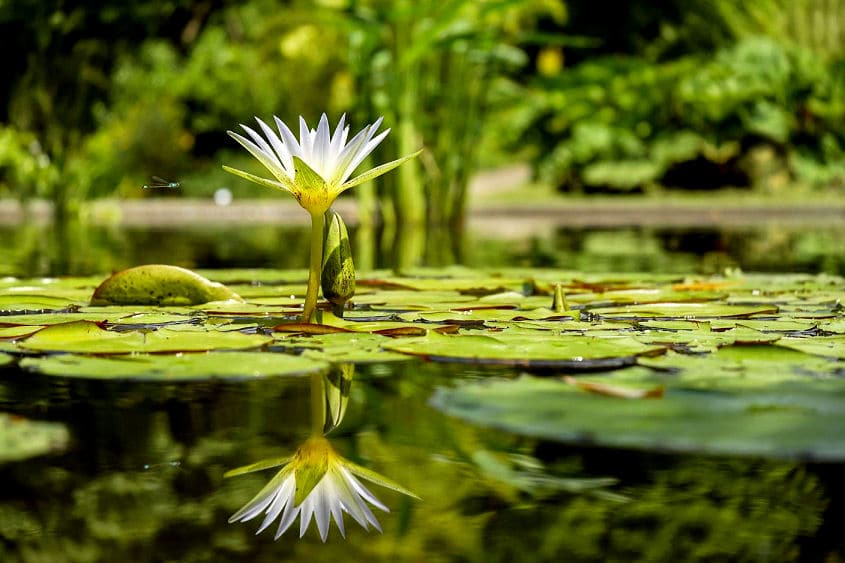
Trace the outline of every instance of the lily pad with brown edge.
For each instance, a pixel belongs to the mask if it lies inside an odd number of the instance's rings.
[[[556,379],[524,376],[516,380],[467,383],[454,388],[438,388],[430,403],[442,412],[473,424],[537,438],[571,444],[676,452],[689,452],[834,461],[845,461],[845,408],[845,380],[828,380],[817,388],[804,382],[790,381],[748,391],[727,392],[677,388],[667,383],[662,398],[649,400],[629,400],[589,393]]]
[[[211,330],[201,327],[188,328],[181,326],[144,331],[137,330],[123,331],[106,330],[96,323],[88,321],[76,321],[51,326],[44,328],[18,343],[19,348],[27,351],[48,352],[60,352],[107,355],[116,354],[180,352],[195,352],[226,349],[228,350],[258,348],[272,342],[272,337],[256,334],[246,334],[238,332]]]
[[[69,354],[23,359],[20,364],[22,368],[52,376],[112,380],[142,380],[166,382],[218,379],[238,380],[287,376],[300,376],[327,371],[329,366],[326,362],[308,357],[274,353],[236,352],[209,352],[159,355],[141,354],[122,356],[101,357]]]
[[[465,362],[486,365],[505,365],[540,368],[557,368],[575,370],[589,370],[615,368],[634,364],[637,356],[661,354],[665,351],[664,347],[644,344],[628,336],[620,336],[605,338],[576,335],[555,335],[551,334],[532,336],[522,334],[510,337],[506,332],[490,335],[462,334],[454,335],[443,335],[431,332],[426,337],[402,339],[384,344],[386,349],[435,361]]]
[[[189,270],[175,266],[155,264],[134,267],[116,273],[101,283],[95,290],[91,300],[91,306],[112,305],[193,305],[216,301],[232,301],[243,302],[242,298],[230,289],[219,283],[211,281]]]
[[[65,449],[69,440],[69,434],[63,423],[36,421],[15,415],[6,413],[0,413],[0,464],[23,460],[53,452],[61,451]]]

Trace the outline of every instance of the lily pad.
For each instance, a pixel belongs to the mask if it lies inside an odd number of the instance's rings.
[[[809,338],[795,338],[791,337],[780,339],[777,344],[784,347],[804,352],[809,354],[845,359],[845,336],[840,335],[827,337],[820,336]]]
[[[317,337],[294,338],[283,341],[284,346],[304,350],[303,355],[335,363],[350,363],[361,364],[385,362],[410,361],[412,357],[388,350],[385,345],[395,340],[390,337],[376,334],[360,333],[337,333],[321,335]]]
[[[647,345],[627,336],[618,336],[610,338],[598,338],[593,336],[569,335],[551,336],[543,338],[520,335],[509,337],[506,332],[495,336],[481,335],[444,335],[429,333],[426,337],[403,339],[383,345],[387,349],[436,361],[458,361],[479,364],[489,364],[544,368],[593,369],[625,366],[634,364],[636,356],[658,354],[664,351],[665,347]]]
[[[216,379],[249,379],[284,376],[299,376],[328,370],[328,363],[307,357],[284,354],[237,352],[212,352],[204,353],[165,355],[139,355],[108,357],[96,357],[77,355],[62,355],[39,358],[26,358],[21,361],[21,367],[49,375],[68,377],[117,380],[121,379],[138,380],[149,380],[165,382]]]
[[[755,315],[776,314],[778,310],[777,306],[767,305],[752,306],[728,305],[717,303],[683,303],[665,302],[612,308],[601,308],[591,309],[590,313],[605,319],[672,319],[689,320],[727,318],[747,318]]]
[[[156,264],[140,266],[124,270],[112,275],[97,287],[91,299],[91,305],[192,305],[216,301],[243,301],[241,297],[222,284],[211,281],[189,270],[173,266]]]
[[[225,349],[243,349],[256,348],[267,344],[272,341],[271,337],[258,334],[245,334],[237,332],[210,330],[198,326],[193,330],[166,328],[153,331],[126,331],[120,332],[103,329],[99,324],[88,321],[76,321],[51,326],[40,330],[18,344],[24,350],[43,352],[63,352],[89,354],[113,354],[179,352],[194,352]]]
[[[69,434],[64,425],[52,422],[33,421],[22,417],[6,413],[0,413],[0,464],[27,459],[33,457],[65,449],[69,439]]]
[[[7,365],[12,363],[14,359],[13,356],[0,352],[0,367]]]
[[[800,383],[788,382],[751,392],[713,392],[667,387],[663,398],[637,400],[623,399],[589,393],[559,380],[524,376],[517,380],[467,384],[454,389],[438,389],[431,402],[438,409],[476,424],[540,438],[570,443],[678,452],[701,452],[742,455],[752,455],[840,461],[845,459],[845,436],[841,430],[845,425],[845,381],[835,381],[821,389],[809,388]]]

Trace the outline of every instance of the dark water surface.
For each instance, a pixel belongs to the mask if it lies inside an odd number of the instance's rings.
[[[428,402],[436,388],[468,380],[515,377],[519,370],[481,369],[464,365],[411,362],[357,367],[345,420],[329,437],[337,452],[394,480],[423,497],[417,501],[374,485],[370,488],[392,511],[376,513],[385,533],[366,532],[347,517],[346,541],[333,525],[325,545],[312,525],[300,541],[297,525],[274,542],[275,525],[256,537],[259,520],[229,525],[226,520],[268,481],[274,470],[224,480],[227,469],[293,452],[309,434],[309,378],[170,384],[88,381],[32,375],[10,367],[0,372],[0,411],[67,424],[72,434],[68,451],[0,466],[0,561],[594,561],[845,561],[843,465],[760,458],[670,454],[560,444],[468,424],[439,413]],[[737,266],[745,270],[845,273],[843,228],[798,229],[760,226],[744,228],[560,230],[516,240],[468,232],[460,244],[431,237],[425,252],[429,264],[556,266],[595,272],[630,271],[716,272]],[[70,227],[61,233],[45,224],[0,229],[0,275],[94,274],[142,263],[162,262],[200,268],[266,267],[301,268],[307,261],[305,230],[267,226],[212,229],[119,229]],[[391,265],[390,245],[373,242],[372,267]]]

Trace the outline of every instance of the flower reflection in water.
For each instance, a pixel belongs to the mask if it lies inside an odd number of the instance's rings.
[[[312,435],[291,457],[261,461],[226,473],[227,477],[284,465],[283,469],[248,503],[230,518],[229,522],[246,522],[264,513],[264,518],[256,533],[262,532],[278,518],[279,522],[275,540],[284,534],[299,517],[300,521],[300,537],[304,536],[313,516],[323,543],[327,540],[331,519],[335,522],[341,534],[345,538],[343,514],[347,513],[366,530],[371,526],[381,532],[381,527],[369,505],[389,513],[389,508],[376,498],[362,483],[359,478],[415,498],[419,497],[389,479],[344,458],[335,452],[328,440],[322,435],[323,429],[336,428],[345,409],[352,375],[351,366],[345,366],[328,375],[312,377]]]

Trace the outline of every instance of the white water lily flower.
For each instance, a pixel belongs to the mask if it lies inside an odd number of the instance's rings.
[[[229,519],[230,523],[248,521],[263,513],[264,519],[256,534],[260,533],[279,517],[279,523],[275,539],[284,534],[299,517],[300,537],[304,536],[313,516],[323,543],[327,538],[332,517],[342,536],[346,537],[342,513],[346,513],[368,531],[370,525],[381,532],[381,526],[367,503],[389,513],[388,508],[375,497],[359,480],[356,476],[418,499],[414,494],[383,476],[355,464],[336,454],[325,437],[311,437],[291,458],[261,462],[228,472],[226,477],[264,469],[284,464],[284,468],[246,505]]]
[[[323,113],[316,130],[309,128],[303,117],[299,118],[299,137],[298,141],[286,123],[274,116],[279,135],[261,119],[256,119],[265,137],[246,125],[241,125],[249,139],[232,131],[227,132],[244,147],[272,173],[276,180],[263,178],[226,166],[222,167],[227,171],[259,184],[289,192],[296,198],[300,205],[312,214],[325,212],[338,195],[348,189],[382,175],[417,155],[420,151],[376,167],[349,180],[353,172],[389,133],[390,128],[376,135],[383,118],[366,126],[348,142],[349,128],[343,115],[332,135],[327,116]]]

